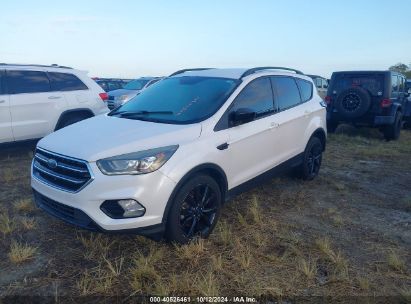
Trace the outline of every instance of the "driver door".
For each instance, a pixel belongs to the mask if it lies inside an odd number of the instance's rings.
[[[251,81],[238,95],[222,118],[227,120],[227,129],[220,131],[226,133],[228,138],[227,147],[227,169],[228,180],[230,181],[229,188],[235,187],[251,179],[272,168],[276,162],[276,146],[273,137],[276,130],[276,126],[273,121],[273,115],[275,111],[272,87],[268,77],[263,77]],[[249,122],[235,126],[230,126],[230,117],[237,109],[245,109],[253,111],[256,113],[255,119]]]

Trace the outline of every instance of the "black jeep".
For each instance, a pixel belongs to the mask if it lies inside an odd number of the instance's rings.
[[[329,132],[333,132],[340,122],[352,123],[357,126],[367,126],[378,127],[383,133],[386,140],[394,140],[399,138],[401,128],[404,120],[409,120],[411,114],[409,110],[411,106],[408,101],[409,94],[404,75],[391,71],[341,71],[343,72],[333,72],[325,100],[328,104],[327,111],[327,126]]]

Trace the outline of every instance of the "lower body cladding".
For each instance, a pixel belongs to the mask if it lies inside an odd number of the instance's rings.
[[[73,193],[57,189],[42,182],[32,175],[31,185],[34,192],[35,201],[38,207],[50,214],[64,221],[89,230],[107,232],[132,232],[158,239],[162,236],[164,228],[163,218],[167,203],[176,185],[177,184],[158,170],[149,174],[109,176],[102,174],[95,164],[90,164],[95,179],[79,192]],[[105,206],[123,200],[134,200],[139,208],[144,207],[143,216],[129,218],[119,218],[117,211],[110,215]],[[118,210],[121,204],[116,204]]]

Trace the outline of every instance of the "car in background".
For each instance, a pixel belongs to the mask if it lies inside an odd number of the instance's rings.
[[[100,86],[105,92],[114,91],[112,90],[122,89],[127,83],[131,81],[132,80],[127,79],[107,78],[93,78]]]
[[[155,83],[164,78],[162,77],[143,77],[131,81],[126,84],[123,88],[114,90],[108,92],[108,101],[107,105],[110,110],[112,110],[117,107],[122,105],[134,97],[140,92]]]
[[[87,76],[86,72],[58,65],[33,65],[5,64],[1,63],[0,68],[0,143],[7,143],[41,138],[48,134],[85,119],[109,112],[106,105],[107,95],[97,83]]]
[[[378,127],[383,134],[386,140],[395,140],[399,138],[403,122],[410,119],[410,111],[407,111],[407,99],[410,93],[406,89],[406,78],[400,73],[392,71],[341,71],[332,73],[330,85],[325,100],[327,104],[327,127],[329,132],[333,132],[336,128],[338,124],[344,122],[353,124],[357,126],[363,126]]]
[[[407,79],[406,82],[406,92],[409,94],[407,102],[404,113],[404,119],[405,127],[409,129],[410,127],[411,129],[411,79]]]
[[[323,98],[324,99],[327,94],[328,87],[329,83],[328,79],[325,78],[317,75],[306,75],[313,79],[313,81],[321,98]]]

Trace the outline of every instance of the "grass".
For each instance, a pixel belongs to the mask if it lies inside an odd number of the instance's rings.
[[[27,230],[31,230],[35,229],[36,225],[36,219],[32,218],[31,218],[26,217],[21,219],[21,223],[24,229]]]
[[[411,133],[406,131],[399,142],[385,142],[376,134],[356,134],[343,129],[344,134],[334,134],[330,136],[320,177],[308,183],[286,176],[268,181],[257,188],[241,195],[223,206],[219,222],[208,240],[197,240],[184,246],[154,242],[134,235],[109,235],[86,232],[52,219],[43,212],[33,212],[30,194],[28,168],[30,161],[27,151],[0,154],[1,179],[0,190],[0,268],[10,272],[11,279],[0,275],[0,293],[21,294],[39,294],[55,297],[97,296],[172,295],[267,296],[278,302],[301,296],[359,297],[393,295],[406,299],[410,294],[411,278],[409,245],[406,241],[409,204],[411,196],[411,189],[405,186],[411,183]],[[16,168],[5,174],[3,168]]]
[[[396,271],[400,272],[404,272],[406,269],[406,265],[404,260],[393,250],[391,250],[387,257],[387,262],[390,268]]]
[[[13,241],[11,245],[10,250],[8,255],[11,262],[15,264],[22,264],[20,263],[26,262],[34,258],[35,253],[37,252],[37,248],[29,245],[14,241]]]
[[[0,214],[0,231],[4,236],[13,232],[16,228],[15,221],[11,219],[7,213],[3,213],[5,214]]]
[[[297,266],[298,271],[305,275],[308,278],[306,279],[312,280],[315,278],[317,271],[317,261],[313,259],[311,257],[307,259],[303,258],[299,259]]]
[[[14,203],[15,210],[18,212],[25,213],[29,213],[34,211],[35,209],[34,203],[33,202],[31,198],[27,198],[23,199],[20,199]]]

